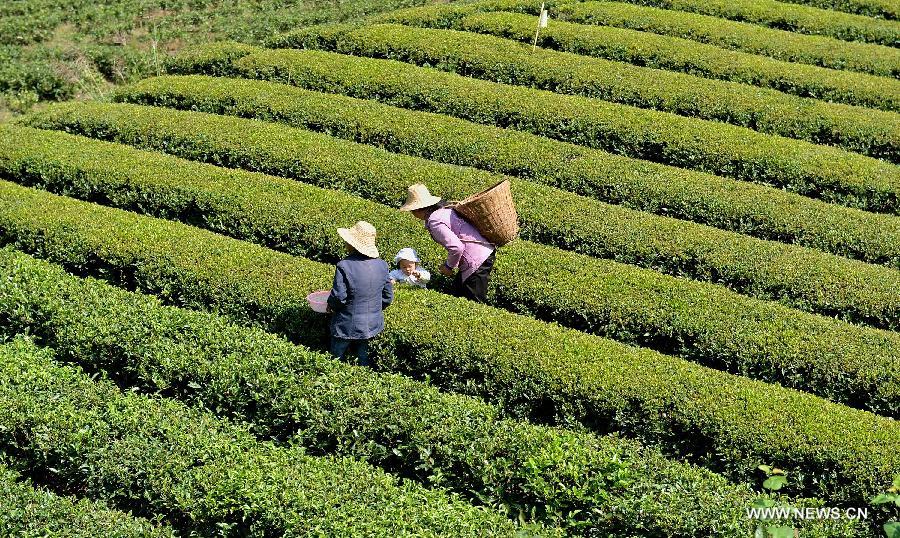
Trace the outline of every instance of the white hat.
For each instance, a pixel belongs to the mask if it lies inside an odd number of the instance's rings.
[[[420,261],[415,250],[412,248],[407,247],[400,250],[394,258],[394,263],[404,260],[411,261],[415,263],[419,263]]]
[[[402,211],[411,211],[432,206],[440,202],[441,198],[436,196],[431,195],[427,188],[424,184],[413,184],[408,189],[408,196],[406,202],[399,209]]]
[[[356,249],[360,253],[371,258],[379,258],[379,253],[375,243],[376,231],[375,227],[370,223],[363,221],[359,221],[351,228],[338,228],[337,231],[340,237]]]

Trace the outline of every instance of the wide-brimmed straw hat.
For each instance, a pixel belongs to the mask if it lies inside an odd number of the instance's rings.
[[[362,254],[371,258],[379,258],[379,252],[375,244],[376,230],[372,224],[364,221],[358,221],[352,228],[338,228],[337,231],[340,237]]]
[[[402,211],[411,211],[428,207],[436,204],[441,201],[440,197],[431,195],[425,184],[413,184],[408,189],[408,196],[406,202],[399,209]]]

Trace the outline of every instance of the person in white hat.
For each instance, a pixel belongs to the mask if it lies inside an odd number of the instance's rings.
[[[418,265],[420,260],[415,250],[408,247],[400,250],[394,258],[394,262],[398,264],[398,268],[392,270],[389,274],[392,283],[406,284],[425,288],[430,279],[430,273],[426,270]]]
[[[358,221],[352,228],[337,228],[338,235],[344,240],[348,255],[337,264],[332,289],[327,301],[327,311],[333,314],[329,323],[331,335],[331,354],[339,359],[343,359],[354,349],[356,353],[358,365],[371,366],[368,353],[369,340],[384,330],[384,311],[393,301],[393,288],[388,275],[388,264],[381,259],[375,242],[376,232],[374,226],[364,221]]]
[[[445,248],[448,253],[446,261],[439,269],[443,275],[455,277],[451,290],[454,295],[482,303],[486,302],[487,288],[495,257],[495,246],[486,240],[476,228],[453,209],[446,206],[441,198],[431,195],[426,186],[422,184],[415,184],[409,187],[407,200],[400,210],[409,211],[417,218],[421,219],[434,240]]]

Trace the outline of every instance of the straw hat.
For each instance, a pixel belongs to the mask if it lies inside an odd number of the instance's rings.
[[[402,211],[411,211],[432,206],[440,202],[441,198],[436,196],[431,195],[427,188],[424,184],[413,184],[408,189],[408,196],[404,205],[399,208]]]
[[[413,248],[407,247],[401,249],[394,258],[394,263],[404,260],[410,261],[419,264],[420,260],[416,252]]]
[[[362,254],[371,258],[379,258],[379,253],[375,243],[376,231],[375,227],[370,223],[363,221],[358,221],[352,228],[338,228],[337,231],[340,237]]]

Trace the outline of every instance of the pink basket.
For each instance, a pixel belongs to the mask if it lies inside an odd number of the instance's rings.
[[[327,299],[330,294],[330,290],[321,290],[310,293],[306,298],[313,311],[320,313],[326,313],[327,303]]]

